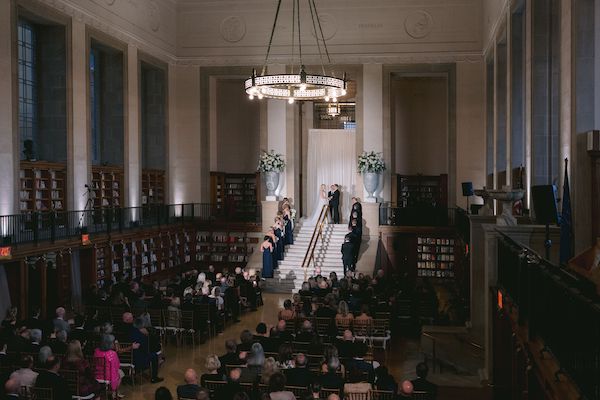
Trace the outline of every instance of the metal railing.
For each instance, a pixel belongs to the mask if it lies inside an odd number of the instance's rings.
[[[443,207],[404,207],[384,206],[379,209],[379,224],[390,226],[437,226],[441,227],[450,226],[454,226],[455,222],[455,209]]]
[[[328,212],[329,206],[324,204],[321,211],[318,219],[312,234],[307,251],[303,260],[301,268],[304,270],[304,281],[308,281],[308,269],[310,266],[311,262],[314,262],[314,254],[318,241],[322,236],[323,230],[323,226],[326,221],[328,222]]]
[[[54,242],[60,240],[75,238],[84,233],[93,234],[103,233],[122,232],[126,230],[197,221],[208,221],[216,219],[212,205],[205,203],[189,203],[185,204],[157,205],[147,205],[138,207],[116,208],[107,208],[77,211],[57,211],[37,212],[0,216],[0,231],[4,244],[15,244],[36,243],[44,241]]]

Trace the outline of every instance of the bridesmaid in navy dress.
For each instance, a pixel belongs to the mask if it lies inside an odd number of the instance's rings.
[[[285,228],[286,244],[288,244],[292,245],[293,243],[293,222],[291,216],[291,211],[289,206],[285,205],[283,209],[283,219],[285,223]]]
[[[273,228],[270,228],[267,234],[269,242],[271,243],[272,251],[271,249],[272,262],[272,266],[273,270],[277,269],[278,267],[278,255],[276,249],[277,249],[276,245],[277,241]]]
[[[265,278],[273,278],[273,255],[272,257],[273,250],[273,246],[271,242],[271,238],[269,236],[265,236],[262,244],[261,245],[260,250],[263,254],[263,258],[262,277]]]
[[[276,221],[276,222],[274,226],[274,232],[277,239],[276,246],[276,251],[277,259],[278,261],[283,260],[284,250],[284,239],[283,241],[284,235],[283,228],[281,218],[277,216]]]

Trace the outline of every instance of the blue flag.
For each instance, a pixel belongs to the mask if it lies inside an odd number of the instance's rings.
[[[566,264],[573,255],[573,240],[572,215],[570,193],[568,174],[567,167],[568,163],[568,159],[565,159],[565,165],[563,189],[561,218],[560,223],[560,264]]]

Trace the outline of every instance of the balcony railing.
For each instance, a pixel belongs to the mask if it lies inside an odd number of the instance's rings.
[[[0,232],[4,244],[15,244],[36,243],[44,241],[54,241],[79,237],[83,233],[92,234],[118,232],[139,228],[145,228],[172,224],[215,220],[214,209],[211,204],[201,203],[188,203],[186,204],[158,205],[149,205],[138,207],[116,208],[108,208],[78,211],[58,211],[38,212],[0,216]]]
[[[430,226],[439,227],[454,226],[456,209],[443,207],[402,207],[384,206],[380,208],[379,221],[380,225],[399,226]]]

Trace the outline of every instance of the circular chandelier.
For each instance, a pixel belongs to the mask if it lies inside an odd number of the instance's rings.
[[[330,66],[331,62],[320,20],[314,0],[306,0],[310,11],[313,30],[321,63],[321,74],[310,74],[306,73],[302,58],[301,28],[300,19],[300,0],[293,0],[292,25],[292,71],[288,74],[267,74],[267,66],[281,6],[282,0],[279,0],[263,66],[259,76],[254,68],[251,77],[245,80],[245,90],[251,100],[257,97],[258,99],[267,98],[286,100],[291,104],[295,101],[308,100],[316,100],[337,102],[338,98],[346,95],[347,87],[346,74],[341,78],[326,74],[325,69],[323,51]],[[295,54],[296,40],[298,47],[298,64],[295,63]],[[297,72],[293,71],[297,64]]]

